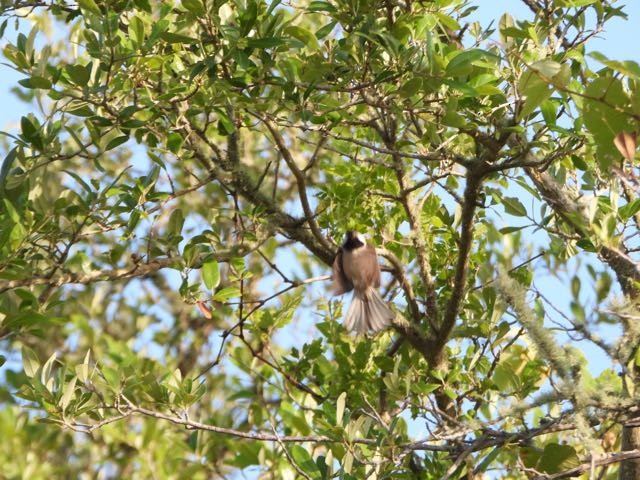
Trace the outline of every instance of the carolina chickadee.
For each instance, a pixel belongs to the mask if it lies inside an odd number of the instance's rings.
[[[370,330],[377,332],[389,326],[396,315],[386,306],[377,290],[380,285],[380,269],[376,252],[374,246],[367,244],[365,237],[360,233],[353,231],[346,232],[346,238],[335,259],[333,265],[334,294],[339,295],[354,290],[352,301],[347,313],[344,325],[347,330],[359,333],[365,333]]]

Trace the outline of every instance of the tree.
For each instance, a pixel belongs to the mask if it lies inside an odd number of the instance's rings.
[[[634,135],[640,124],[640,65],[609,59],[589,47],[589,41],[624,11],[614,0],[524,0],[533,20],[520,20],[504,14],[491,26],[474,21],[474,1],[324,0],[289,2],[202,0],[0,1],[5,60],[24,77],[13,91],[35,106],[15,134],[6,132],[0,183],[0,334],[3,366],[0,465],[6,478],[205,478],[231,476],[240,471],[264,478],[569,478],[640,478],[638,258],[640,217]],[[345,230],[368,232],[384,263],[384,295],[398,313],[393,329],[373,337],[349,335],[341,325],[343,299],[330,297],[326,279]],[[599,368],[588,358],[607,358],[607,368]]]

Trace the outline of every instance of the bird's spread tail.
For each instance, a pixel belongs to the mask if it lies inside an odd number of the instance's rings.
[[[385,303],[376,289],[372,288],[368,288],[365,292],[354,290],[353,298],[344,322],[345,328],[349,331],[355,331],[359,334],[365,333],[369,331],[378,332],[390,325],[395,317],[395,315]]]

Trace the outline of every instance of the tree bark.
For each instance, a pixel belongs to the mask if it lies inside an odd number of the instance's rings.
[[[637,419],[640,418],[640,413],[634,413],[633,418],[633,426],[627,426],[623,425],[621,439],[621,450],[622,452],[640,449],[640,426],[637,426]],[[640,459],[629,459],[621,462],[619,469],[619,480],[640,480]],[[640,387],[640,367],[634,366],[632,371],[628,373],[629,381],[633,384],[634,392]],[[637,295],[632,298],[637,299]]]
[[[626,451],[635,450],[640,448],[640,427],[623,427],[621,442],[621,451]],[[630,459],[621,462],[619,472],[619,480],[640,480],[640,459]],[[637,383],[635,387],[640,387]]]

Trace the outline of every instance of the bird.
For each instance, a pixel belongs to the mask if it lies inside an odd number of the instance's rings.
[[[367,243],[366,238],[359,232],[351,230],[346,232],[345,240],[338,252],[333,263],[332,274],[334,295],[341,295],[353,290],[353,297],[344,322],[345,328],[350,332],[354,331],[361,335],[370,331],[377,332],[383,330],[390,325],[395,317],[394,313],[385,303],[378,291],[380,284],[380,268],[376,251],[374,246]]]

